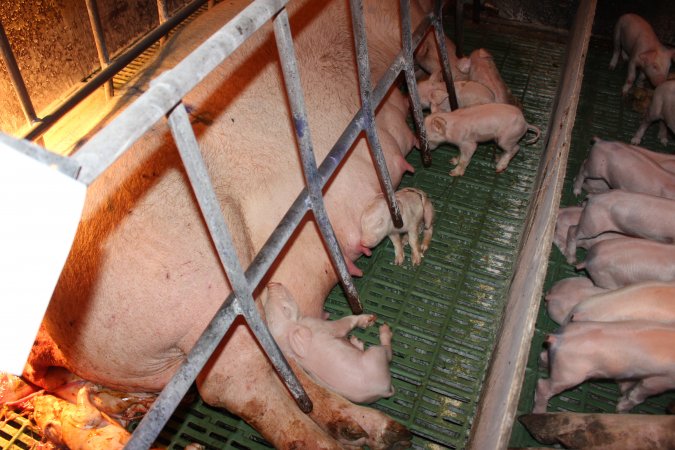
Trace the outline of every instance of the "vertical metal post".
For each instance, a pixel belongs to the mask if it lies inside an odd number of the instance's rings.
[[[419,139],[423,165],[428,168],[432,162],[431,153],[429,149],[427,134],[424,125],[424,117],[418,91],[415,74],[414,59],[412,44],[412,28],[410,10],[410,0],[400,0],[401,25],[402,29],[402,41],[404,57],[404,72],[407,86],[413,109],[413,116]]]
[[[96,47],[100,64],[102,70],[108,66],[110,62],[101,22],[96,0],[85,0]],[[111,78],[104,85],[106,97],[109,100],[113,95],[113,83]]]
[[[9,42],[2,23],[0,21],[0,50],[9,74],[11,82],[16,92],[22,108],[24,115],[30,124],[38,120],[24,81]]]
[[[169,17],[168,6],[167,8],[166,0],[157,0],[158,15],[159,21],[159,25],[163,24]],[[165,35],[160,38],[160,45],[163,45],[166,41],[167,37]]]
[[[276,42],[281,61],[285,85],[291,109],[296,136],[299,144],[304,176],[309,195],[310,204],[324,241],[327,246],[332,261],[338,272],[341,284],[346,293],[348,302],[353,313],[358,314],[363,313],[363,308],[349,272],[342,252],[327,214],[322,196],[321,183],[313,150],[313,146],[306,111],[288,19],[287,9],[283,9],[274,20]]]
[[[445,41],[445,34],[442,25],[442,0],[435,0],[434,12],[435,16],[433,23],[439,54],[441,60],[443,71],[442,70],[443,76],[449,96],[450,109],[454,110],[458,108],[458,104],[456,94],[454,87],[454,83]]]
[[[366,135],[376,166],[376,170],[385,195],[394,226],[399,228],[403,225],[399,207],[396,200],[392,182],[386,164],[375,128],[374,111],[371,101],[372,90],[370,81],[371,77],[362,2],[361,0],[350,0],[350,5],[354,34],[359,80],[360,93],[363,113],[362,125]]]

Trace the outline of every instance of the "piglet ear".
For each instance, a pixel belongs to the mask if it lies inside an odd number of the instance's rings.
[[[430,128],[435,132],[443,135],[445,134],[446,126],[446,122],[444,118],[439,116],[437,116],[432,119]]]
[[[301,325],[297,325],[290,330],[289,335],[289,344],[293,352],[300,358],[305,358],[308,353],[312,337],[312,331],[308,327]]]
[[[641,53],[641,54],[637,55],[639,60],[643,66],[647,65],[650,61],[655,61],[656,51],[652,50]]]

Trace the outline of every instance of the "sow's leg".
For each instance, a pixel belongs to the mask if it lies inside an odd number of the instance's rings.
[[[320,449],[341,448],[340,444],[348,446],[359,446],[368,445],[371,449],[405,448],[410,446],[411,434],[406,428],[377,410],[356,405],[317,384],[293,361],[289,361],[294,371],[313,402],[314,410],[308,415],[302,413],[254,341],[247,327],[239,325],[228,339],[227,346],[218,350],[198,379],[198,387],[203,400],[211,405],[225,408],[241,417],[254,427],[277,448],[297,448]],[[236,367],[246,367],[246,374],[237,371]]]

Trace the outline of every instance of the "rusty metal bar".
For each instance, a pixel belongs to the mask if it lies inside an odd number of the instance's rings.
[[[450,63],[447,51],[447,47],[445,41],[445,36],[442,24],[442,0],[435,0],[434,12],[435,16],[433,23],[439,54],[442,64],[443,71],[442,69],[443,76],[449,96],[450,109],[454,110],[458,108],[458,105]]]
[[[372,89],[370,80],[371,76],[363,11],[362,0],[350,0],[350,6],[354,35],[361,101],[363,114],[363,126],[375,164],[378,177],[383,189],[393,223],[397,229],[403,226],[401,215],[390,176],[375,127],[374,114],[374,107],[371,101]]]
[[[9,74],[11,82],[16,92],[22,108],[24,115],[29,123],[35,123],[38,119],[35,110],[29,95],[27,89],[3,26],[0,21],[0,50]]]
[[[97,52],[99,60],[101,66],[101,70],[105,69],[109,64],[109,57],[103,31],[97,4],[95,0],[85,0]],[[104,85],[106,97],[109,100],[113,95],[113,86],[112,79],[109,79]]]
[[[105,83],[143,52],[182,21],[197,10],[207,0],[197,0],[184,7],[164,23],[152,31],[131,48],[119,56],[104,69],[95,76],[84,86],[69,97],[62,103],[49,115],[45,117],[24,135],[24,139],[35,140],[43,134],[61,118],[94,91]]]
[[[428,168],[432,162],[431,153],[429,147],[427,134],[424,125],[424,117],[419,95],[415,74],[411,19],[410,8],[410,0],[400,0],[400,6],[402,33],[402,42],[404,57],[404,73],[413,111],[413,116],[419,139],[423,165]]]
[[[347,267],[344,255],[341,249],[325,208],[322,192],[322,184],[319,177],[304,100],[290,28],[287,11],[283,9],[274,20],[275,38],[282,65],[282,72],[292,114],[295,133],[300,149],[303,173],[309,196],[309,201],[324,242],[328,249],[333,265],[337,269],[340,282],[346,294],[352,313],[361,314],[363,309],[359,296]]]

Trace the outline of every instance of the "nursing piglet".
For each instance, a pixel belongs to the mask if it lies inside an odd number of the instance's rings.
[[[559,209],[553,238],[553,242],[564,255],[567,247],[567,240],[569,232],[569,228],[578,224],[583,210],[582,206],[573,206]],[[578,242],[578,247],[588,249],[597,243],[606,240],[626,236],[622,234],[611,232],[606,232],[594,238]]]
[[[628,59],[628,75],[622,90],[623,96],[627,93],[635,81],[637,68],[642,70],[641,79],[645,74],[655,88],[665,81],[669,72],[671,61],[675,56],[675,50],[667,48],[661,44],[650,24],[641,17],[635,14],[624,14],[618,20],[614,30],[614,50],[609,67],[613,70],[617,65],[620,52],[624,60]]]
[[[545,299],[547,311],[551,319],[561,325],[574,307],[581,302],[595,295],[606,292],[607,290],[594,285],[592,281],[586,277],[573,277],[560,280],[554,284],[544,297]]]
[[[577,265],[577,269],[585,269],[595,284],[600,287],[610,289],[615,289],[643,281],[675,281],[675,245],[653,241],[648,239],[622,237],[597,243],[590,248],[584,261]]]
[[[641,320],[665,323],[675,323],[675,282],[667,282],[649,281],[632,285],[593,296],[578,303],[569,313],[566,321],[579,322],[583,321],[612,322],[635,320]]]
[[[433,206],[426,193],[421,190],[413,188],[404,188],[395,193],[401,214],[403,224],[402,228],[395,228],[383,194],[376,195],[363,211],[361,218],[361,245],[365,248],[371,248],[375,246],[387,235],[392,242],[395,250],[395,265],[402,265],[404,260],[403,244],[401,234],[407,233],[408,240],[411,248],[413,265],[419,265],[424,253],[428,248],[432,238],[435,213]],[[418,239],[419,232],[423,229],[423,239],[420,246]]]
[[[433,113],[427,116],[424,121],[428,134],[429,149],[435,149],[440,143],[448,142],[458,146],[460,151],[460,157],[450,161],[457,166],[450,172],[450,176],[459,176],[463,175],[479,143],[494,140],[503,151],[502,155],[497,159],[496,172],[503,172],[520,148],[518,143],[528,130],[534,131],[536,135],[524,144],[531,144],[537,141],[540,135],[539,128],[527,123],[520,109],[511,105],[494,103],[494,104],[479,105],[455,110],[451,112]]]
[[[430,108],[431,112],[445,112],[450,111],[449,95],[440,73],[434,73],[429,78],[418,83],[418,90],[422,108]],[[459,109],[475,105],[491,103],[495,103],[495,97],[491,90],[482,84],[474,81],[456,81],[454,84]]]
[[[675,327],[647,321],[627,321],[623,322],[570,322],[555,333],[547,336],[545,343],[548,348],[543,351],[540,360],[549,362],[550,378],[538,380],[535,396],[534,413],[546,412],[548,402],[551,397],[580,384],[589,379],[611,379],[619,381],[622,395],[617,405],[617,412],[626,412],[636,405],[641,403],[648,397],[675,388]]]
[[[634,136],[631,140],[631,144],[640,144],[646,130],[654,121],[659,120],[659,132],[658,136],[660,141],[663,145],[667,145],[668,141],[668,128],[675,133],[675,80],[662,82],[655,90],[647,112]]]
[[[604,233],[615,232],[631,236],[640,237],[668,243],[672,243],[675,239],[675,200],[645,194],[628,192],[621,190],[612,190],[605,193],[588,196],[586,205],[583,210],[578,225],[569,227],[567,243],[565,254],[568,263],[572,264],[576,263],[576,248],[588,241],[595,239]]]
[[[675,175],[659,165],[657,161],[651,158],[644,153],[637,151],[631,146],[595,138],[588,157],[582,164],[578,174],[574,180],[573,193],[578,196],[583,188],[590,193],[604,192],[610,189],[618,189],[675,199]],[[589,182],[594,182],[590,186]]]
[[[467,75],[469,80],[478,82],[486,86],[493,92],[496,103],[516,104],[516,100],[507,86],[502,79],[492,56],[487,50],[481,48],[473,51],[468,58],[463,58],[458,61],[457,66],[459,71]]]
[[[286,288],[278,283],[270,283],[267,287],[267,299],[264,306],[266,318],[270,331],[284,354],[296,360],[301,367],[330,388],[353,402],[362,403],[369,403],[394,394],[389,368],[392,357],[391,340],[392,334],[387,324],[380,326],[379,333],[381,345],[364,348],[364,344],[355,337],[347,339],[347,335],[356,327],[365,328],[374,324],[377,316],[370,314],[352,315],[333,321],[301,316],[295,301]]]

